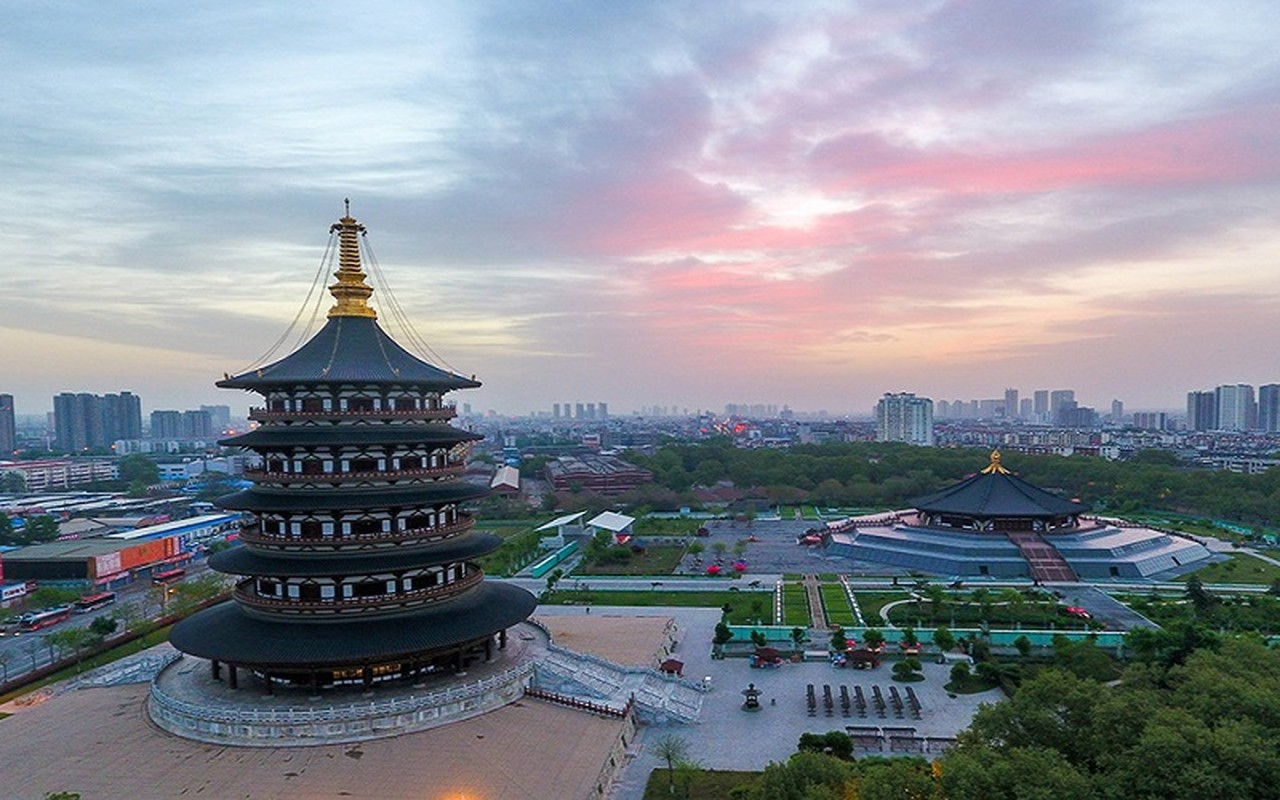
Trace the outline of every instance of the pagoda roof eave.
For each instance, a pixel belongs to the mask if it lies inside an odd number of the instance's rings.
[[[420,548],[398,548],[389,552],[362,550],[329,554],[269,554],[241,545],[210,556],[210,567],[219,572],[256,577],[277,576],[291,576],[306,577],[385,573],[477,558],[497,550],[503,544],[500,536],[484,532],[476,532],[442,543]]]
[[[262,512],[267,511],[288,512],[358,510],[413,507],[465,502],[485,496],[491,490],[486,486],[454,481],[431,484],[344,490],[319,490],[273,491],[253,487],[217,498],[214,503],[225,510]]]
[[[437,423],[417,425],[396,424],[372,425],[261,427],[247,433],[218,441],[220,446],[252,448],[257,447],[319,446],[402,444],[424,444],[451,445],[482,440],[484,435]]]
[[[300,385],[334,385],[338,384],[418,386],[443,391],[481,387],[481,382],[439,368],[409,353],[382,330],[375,319],[369,317],[337,316],[330,318],[320,331],[293,353],[273,363],[216,381],[217,387],[258,391]]]
[[[526,620],[536,607],[536,597],[515,585],[485,582],[455,599],[393,617],[305,622],[292,621],[272,622],[248,615],[234,602],[223,603],[200,612],[176,624],[170,635],[171,644],[186,654],[238,665],[287,669],[333,668],[413,657],[458,646],[495,633]]]
[[[984,519],[1012,518],[1049,519],[1088,512],[1088,507],[1083,504],[1061,498],[1009,473],[992,472],[977,474],[938,492],[909,500],[909,504],[920,511],[933,514],[945,514]]]

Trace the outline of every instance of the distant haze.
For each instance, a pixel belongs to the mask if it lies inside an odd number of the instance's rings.
[[[642,2],[465,2],[334,4],[31,4],[7,16],[0,165],[9,219],[0,231],[6,299],[0,318],[0,392],[14,393],[19,414],[43,413],[59,391],[137,392],[148,410],[225,402],[241,413],[253,398],[211,384],[255,361],[284,330],[304,301],[345,196],[418,333],[460,373],[477,375],[485,387],[455,396],[475,409],[523,414],[562,402],[608,402],[612,414],[652,405],[718,409],[732,401],[865,414],[883,391],[911,391],[938,399],[1000,398],[1004,389],[1073,388],[1082,405],[1178,408],[1187,389],[1280,381],[1275,345],[1280,309],[1280,22],[1274,2]]]

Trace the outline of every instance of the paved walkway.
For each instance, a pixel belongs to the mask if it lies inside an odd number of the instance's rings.
[[[829,630],[826,619],[820,585],[817,575],[810,574],[805,576],[803,581],[808,600],[810,616],[810,627],[819,631],[825,631]]]

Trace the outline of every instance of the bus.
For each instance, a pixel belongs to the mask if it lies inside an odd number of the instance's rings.
[[[28,614],[20,618],[19,623],[20,631],[27,632],[34,631],[57,624],[70,618],[72,613],[72,606],[62,606]]]
[[[163,585],[175,583],[182,580],[186,574],[186,570],[182,568],[174,568],[153,573],[152,578],[153,584]]]
[[[76,613],[87,613],[113,604],[116,600],[116,595],[114,592],[107,591],[88,595],[82,597],[74,603],[74,609]]]

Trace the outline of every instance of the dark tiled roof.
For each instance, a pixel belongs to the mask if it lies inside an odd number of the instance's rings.
[[[374,318],[339,316],[331,318],[321,330],[297,351],[270,365],[227,378],[217,383],[218,387],[257,390],[300,384],[331,383],[353,383],[387,385],[416,385],[445,391],[455,389],[480,387],[480,382],[445,371],[418,358],[402,348],[383,331]]]
[[[240,545],[210,556],[210,566],[218,572],[251,576],[315,576],[372,574],[475,558],[497,550],[503,541],[491,533],[475,532],[433,546],[420,548],[397,548],[388,552],[361,551],[357,553],[306,555],[268,555]]]
[[[1008,517],[1027,518],[1050,517],[1081,513],[1088,510],[1086,506],[1054,495],[1010,473],[999,472],[976,474],[942,491],[910,500],[912,506],[924,512],[969,516],[986,519]]]
[[[170,634],[170,642],[183,653],[235,664],[277,668],[338,667],[410,657],[456,646],[495,633],[525,620],[535,609],[537,600],[529,592],[512,585],[484,582],[460,598],[404,615],[376,619],[323,622],[271,622],[249,616],[234,602],[224,603],[194,615],[176,624]]]
[[[245,434],[218,441],[225,446],[260,448],[298,447],[317,446],[413,444],[448,445],[483,439],[483,435],[461,430],[441,423],[409,424],[321,426],[276,426],[259,428]]]
[[[359,489],[337,489],[275,490],[257,486],[217,498],[216,503],[222,509],[261,512],[276,512],[366,510],[459,503],[478,498],[488,494],[488,487],[457,481],[441,481],[436,483],[387,487],[374,487]]]

